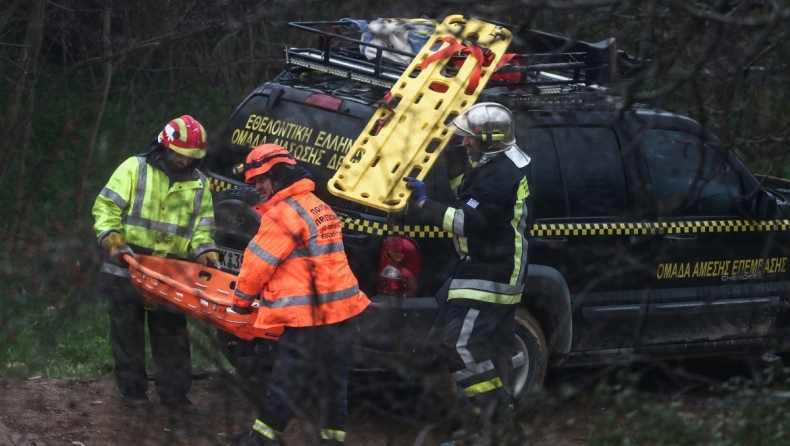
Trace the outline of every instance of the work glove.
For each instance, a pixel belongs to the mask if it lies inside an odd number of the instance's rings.
[[[425,192],[426,187],[423,182],[415,178],[409,177],[404,177],[404,181],[407,181],[406,188],[412,191],[411,199],[415,201],[418,205],[428,198]]]
[[[196,263],[210,268],[219,269],[219,256],[217,252],[213,251],[212,252],[208,252],[201,255],[197,258]]]
[[[129,245],[125,244],[121,234],[113,232],[104,238],[101,243],[101,247],[107,250],[109,259],[111,262],[120,266],[129,266],[123,259],[124,254],[128,254],[133,258],[137,258]]]
[[[238,314],[243,315],[248,315],[252,313],[252,311],[250,307],[243,307],[239,306],[234,303],[233,305],[232,303],[230,310]]]

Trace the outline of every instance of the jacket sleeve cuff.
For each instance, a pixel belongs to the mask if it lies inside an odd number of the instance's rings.
[[[438,228],[443,228],[444,217],[448,207],[429,198],[424,201],[421,211],[421,216]]]
[[[249,307],[255,299],[259,297],[256,295],[252,295],[244,293],[237,289],[236,289],[233,296],[232,301],[235,304],[242,307]]]
[[[105,239],[112,234],[115,233],[120,235],[121,233],[119,230],[115,229],[109,229],[99,234],[97,238],[98,245],[101,246]]]
[[[203,243],[193,249],[194,258],[198,258],[207,253],[211,252],[215,252],[219,253],[219,250],[214,243]]]

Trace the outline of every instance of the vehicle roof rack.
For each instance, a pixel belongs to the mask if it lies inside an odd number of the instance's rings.
[[[353,22],[343,21],[318,21],[316,22],[288,22],[288,26],[303,31],[317,34],[319,38],[316,47],[300,48],[286,48],[286,63],[296,65],[318,71],[322,71],[330,74],[387,88],[391,88],[395,81],[399,79],[407,65],[387,60],[383,57],[385,52],[396,54],[413,58],[416,54],[366,42],[349,36],[359,34],[359,29]],[[359,45],[376,48],[376,56],[372,61],[368,60],[360,50]]]
[[[629,80],[647,68],[651,60],[643,60],[628,55],[624,50],[618,49],[616,39],[612,37],[596,43],[592,43],[576,40],[510,24],[482,18],[477,19],[508,28],[515,37],[510,49],[518,52],[520,56],[527,55],[527,60],[536,54],[574,54],[585,64],[584,83],[590,85]]]
[[[512,60],[496,71],[500,74],[521,73],[520,80],[492,79],[486,87],[526,88],[532,94],[555,94],[568,90],[562,86],[572,85],[588,91],[601,89],[594,87],[603,83],[627,80],[645,68],[648,62],[637,59],[618,49],[614,37],[594,44],[530,29],[485,19],[478,19],[508,28],[514,34],[514,42],[509,49],[514,53]],[[286,47],[286,63],[389,89],[400,77],[408,65],[387,59],[386,52],[414,59],[416,54],[360,40],[360,30],[354,21],[335,21],[287,22],[289,27],[319,36],[315,47]],[[375,57],[369,60],[360,50],[360,46],[375,48]],[[460,59],[466,56],[453,56]]]

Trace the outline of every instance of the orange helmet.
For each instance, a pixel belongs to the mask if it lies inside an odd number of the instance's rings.
[[[275,144],[263,144],[253,149],[248,155],[244,164],[245,182],[249,184],[254,184],[252,178],[259,175],[268,173],[274,164],[283,163],[293,165],[297,164],[292,154],[282,147]]]
[[[201,124],[189,115],[184,115],[169,122],[158,136],[157,141],[163,145],[182,155],[198,159],[204,157],[207,138],[205,130]]]

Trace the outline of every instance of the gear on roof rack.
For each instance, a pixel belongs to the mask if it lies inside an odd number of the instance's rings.
[[[510,89],[529,87],[525,91],[534,94],[556,94],[562,85],[571,85],[591,88],[604,83],[628,80],[644,70],[650,62],[630,57],[625,51],[618,49],[614,37],[595,43],[590,43],[485,19],[478,19],[512,30],[514,35],[513,52],[506,54],[487,87],[506,87]],[[389,89],[394,85],[409,64],[395,61],[413,60],[415,53],[375,43],[372,39],[365,39],[357,21],[350,19],[337,21],[289,22],[288,26],[305,32],[319,35],[317,46],[304,48],[288,47],[285,51],[287,64]],[[460,66],[467,55],[453,56],[453,63]],[[542,88],[534,89],[535,86],[554,86],[548,89]]]

